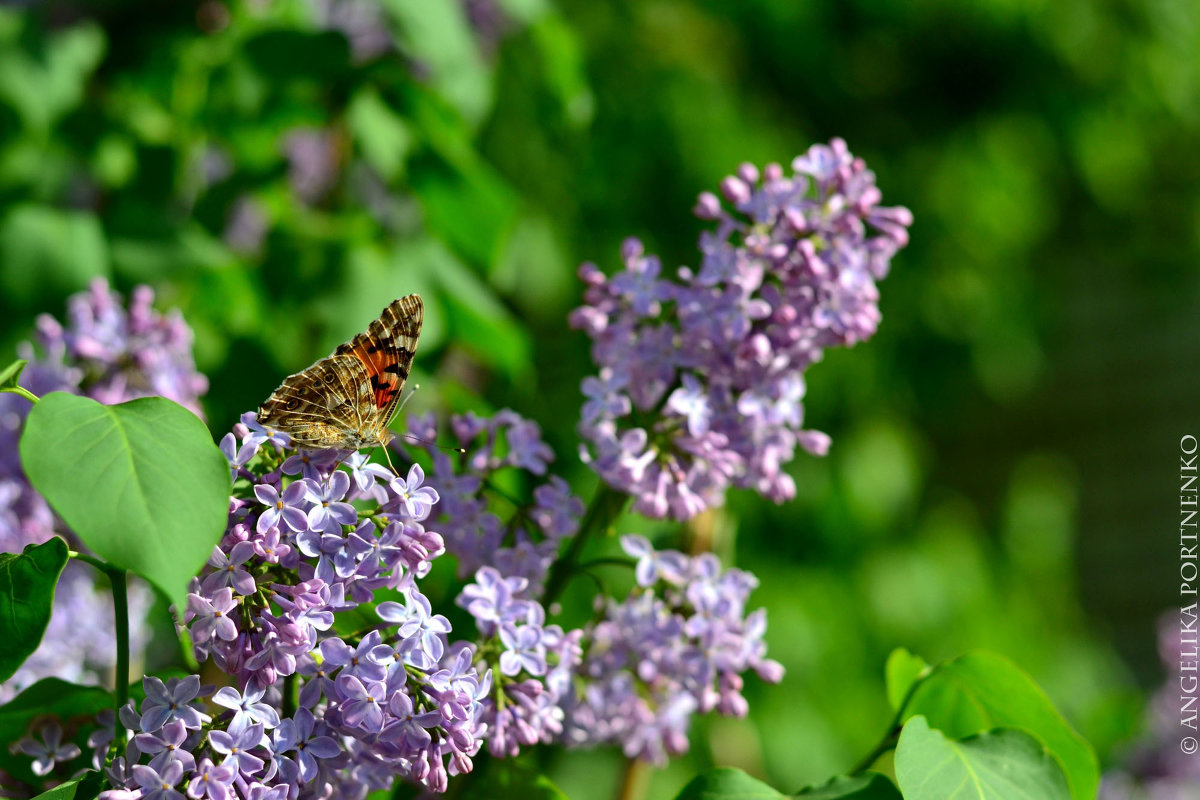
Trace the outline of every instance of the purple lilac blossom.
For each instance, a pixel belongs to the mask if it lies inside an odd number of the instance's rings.
[[[193,797],[358,798],[403,777],[434,791],[444,791],[450,774],[468,772],[486,734],[479,685],[490,686],[490,678],[475,671],[470,643],[450,641],[451,627],[420,592],[415,582],[445,550],[441,536],[425,527],[438,494],[416,467],[402,480],[357,458],[342,466],[336,453],[297,454],[249,415],[243,417],[224,452],[238,475],[226,531],[203,573],[193,581],[185,618],[198,659],[210,659],[233,680],[235,686],[200,687],[196,677],[166,683],[146,678],[147,698],[139,714],[128,717],[136,738],[108,772],[115,785],[108,798],[141,790],[151,771],[164,781],[160,791],[186,791]],[[379,627],[349,639],[333,633],[334,614],[372,600],[379,589],[401,599],[379,604]],[[289,717],[282,716],[282,681],[295,674],[301,706]],[[167,754],[187,743],[183,772],[168,774]],[[203,724],[209,728],[206,739],[193,734]]]
[[[580,266],[586,303],[571,314],[571,325],[588,333],[598,374],[583,381],[582,456],[608,484],[633,496],[635,510],[648,516],[685,519],[721,502],[729,487],[750,488],[779,503],[795,496],[794,480],[781,468],[793,458],[796,446],[822,456],[830,446],[827,435],[802,428],[805,370],[829,348],[850,346],[873,336],[880,319],[877,282],[887,276],[892,255],[907,244],[911,213],[903,207],[882,207],[872,172],[836,138],[828,145],[816,145],[792,162],[790,176],[776,163],[761,170],[746,163],[720,184],[724,202],[711,192],[700,195],[695,214],[715,222],[716,229],[700,236],[701,265],[666,275],[658,258],[644,253],[641,243],[631,238],[622,248],[624,269],[609,279],[593,263]]]
[[[425,445],[434,467],[428,479],[438,487],[431,513],[438,521],[448,551],[456,557],[460,576],[472,575],[485,566],[497,567],[505,576],[525,579],[524,596],[538,596],[562,541],[576,533],[585,507],[559,476],[543,477],[555,455],[542,439],[538,425],[505,408],[489,420],[470,414],[452,416],[449,426],[466,453],[454,458],[433,446]],[[489,508],[489,499],[497,497],[494,475],[501,470],[519,469],[542,481],[532,489],[532,501],[523,504],[507,531],[499,516]],[[437,432],[431,415],[409,419],[408,430],[427,442],[436,440]],[[513,500],[502,499],[511,512]]]
[[[1195,615],[1174,611],[1163,615],[1158,625],[1158,650],[1166,678],[1147,704],[1143,733],[1117,757],[1115,765],[1103,774],[1098,794],[1099,800],[1182,800],[1194,795],[1196,786],[1200,785],[1200,765],[1194,757],[1181,751],[1179,744],[1179,701],[1183,666],[1196,658]]]
[[[489,731],[487,745],[493,756],[511,756],[538,742],[559,742],[572,746],[618,744],[628,756],[660,763],[688,748],[687,733],[693,714],[711,712],[743,717],[748,711],[742,692],[744,671],[753,670],[766,682],[779,682],[784,668],[766,657],[764,609],[747,613],[746,600],[758,581],[740,569],[723,570],[711,553],[692,557],[673,551],[658,552],[642,537],[629,535],[620,541],[627,554],[636,558],[637,589],[624,601],[606,600],[600,620],[583,629],[566,632],[556,625],[545,625],[545,614],[538,601],[519,597],[527,589],[524,578],[507,578],[492,567],[481,568],[456,602],[471,614],[482,637],[498,640],[500,654],[493,672],[495,683],[482,700]]]

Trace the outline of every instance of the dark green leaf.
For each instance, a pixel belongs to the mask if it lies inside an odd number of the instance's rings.
[[[1091,747],[1058,712],[1050,700],[1029,676],[1010,661],[994,654],[980,652],[969,654],[937,666],[916,689],[905,711],[905,718],[920,714],[925,716],[930,724],[953,738],[961,738],[998,727],[1022,729],[1034,736],[1060,761],[1067,776],[1073,797],[1079,800],[1091,800],[1096,794],[1099,778],[1098,762]]]
[[[4,641],[4,647],[0,649],[0,682],[7,680],[38,647],[50,618],[58,578],[68,559],[66,543],[60,538],[54,537],[41,545],[28,545],[21,554],[0,553],[0,641]]]
[[[47,395],[30,412],[20,444],[21,460],[31,481],[69,525],[97,555],[115,565],[135,571],[162,589],[180,612],[185,608],[187,582],[204,564],[225,528],[231,477],[226,462],[199,418],[174,402],[160,397],[144,398],[109,407],[87,398],[58,392]]]
[[[913,685],[929,668],[929,664],[920,657],[903,648],[897,648],[889,655],[885,669],[887,693],[889,702],[894,711],[900,711],[902,704]]]
[[[430,242],[419,263],[426,275],[439,283],[442,289],[440,293],[452,327],[450,337],[467,348],[476,351],[484,360],[511,375],[517,375],[528,368],[531,360],[531,349],[527,332],[496,297],[490,288],[451,254],[434,242]]]
[[[806,800],[901,800],[901,794],[889,778],[878,773],[868,773],[854,777],[837,777],[822,786],[801,791],[795,796]]]
[[[768,785],[737,769],[724,767],[711,770],[696,776],[676,796],[676,800],[774,800],[785,796]]]
[[[0,742],[8,744],[16,741],[28,732],[30,724],[36,717],[45,716],[68,718],[79,716],[92,716],[114,704],[111,694],[105,690],[97,687],[75,685],[57,678],[49,678],[38,682],[23,691],[8,703],[0,707]],[[0,747],[0,768],[23,780],[32,781],[34,777],[30,770],[31,759],[23,755],[13,755],[6,747]]]
[[[245,52],[250,62],[264,75],[285,83],[298,77],[327,81],[347,70],[350,56],[349,45],[344,35],[334,31],[311,32],[297,30],[279,29],[258,34],[245,43]]]
[[[1025,800],[1068,800],[1071,796],[1066,779],[1058,762],[1032,737],[1022,731],[1002,729],[987,732],[959,741],[948,739],[940,731],[930,728],[923,716],[911,718],[904,728],[897,747],[895,765],[897,780],[905,800],[1009,800],[1016,797]]]
[[[510,187],[487,165],[479,161],[466,159],[453,167],[435,157],[417,158],[410,166],[410,178],[413,190],[425,213],[428,228],[464,258],[474,264],[489,268],[501,257],[507,239],[518,218],[518,201]]]

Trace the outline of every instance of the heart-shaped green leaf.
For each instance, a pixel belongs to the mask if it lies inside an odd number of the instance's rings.
[[[916,688],[905,709],[905,718],[920,714],[925,716],[930,724],[954,738],[961,738],[995,728],[1016,728],[1030,733],[1059,760],[1067,776],[1075,800],[1090,800],[1095,797],[1099,779],[1098,762],[1090,746],[1063,718],[1046,695],[1027,674],[1007,659],[991,653],[978,652],[968,654],[937,666]]]
[[[108,407],[85,397],[58,392],[45,396],[30,412],[20,444],[22,462],[29,479],[80,538],[98,556],[115,565],[136,572],[160,588],[182,613],[188,581],[200,570],[223,533],[227,519],[230,478],[227,462],[212,440],[205,425],[191,412],[163,397],[144,398]]]
[[[50,619],[55,591],[58,578],[68,559],[66,543],[60,538],[54,537],[42,544],[27,546],[21,554],[0,553],[0,640],[6,644],[0,651],[0,682],[7,680],[38,647]]]
[[[924,717],[918,716],[909,720],[902,731],[896,752],[895,765],[897,780],[905,800],[1012,800],[1069,800],[1071,794],[1059,763],[1032,737],[1020,730],[1000,729],[987,732],[959,741],[949,739],[940,731],[930,728]]]

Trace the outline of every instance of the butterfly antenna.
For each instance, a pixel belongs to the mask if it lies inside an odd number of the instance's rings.
[[[407,433],[403,433],[399,436],[418,442],[449,452],[453,452],[461,454],[465,454],[467,450],[461,447],[454,447],[442,445]]]
[[[444,446],[407,433],[398,434],[405,438],[441,449],[448,452],[452,452],[463,454],[467,452],[464,448]],[[410,390],[402,399],[393,416],[397,416],[411,398],[420,387],[420,384],[413,384]]]

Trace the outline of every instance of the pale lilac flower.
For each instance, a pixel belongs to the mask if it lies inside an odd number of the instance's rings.
[[[131,769],[133,779],[141,790],[141,800],[184,800],[184,795],[174,788],[183,779],[184,767],[178,760],[168,760],[160,772],[152,767],[144,765],[133,765]]]
[[[419,522],[427,518],[433,505],[437,503],[439,499],[438,493],[430,487],[422,487],[425,477],[422,467],[418,464],[414,463],[409,470],[407,478],[395,477],[390,482],[390,487],[401,503],[408,519]]]
[[[383,708],[388,701],[386,686],[382,681],[361,681],[352,675],[340,675],[336,681],[336,686],[344,699],[339,708],[342,720],[352,728],[360,727],[370,733],[378,733],[383,729]]]
[[[146,696],[141,709],[140,727],[143,732],[152,733],[157,732],[167,723],[173,720],[180,720],[187,729],[199,730],[211,718],[191,705],[199,693],[200,687],[200,680],[198,675],[190,675],[183,678],[170,678],[165,685],[160,679],[150,676],[143,677],[143,686]]]
[[[209,742],[212,750],[225,756],[222,765],[232,766],[241,774],[247,776],[253,775],[261,771],[265,765],[265,761],[249,751],[266,745],[268,741],[263,734],[264,725],[256,723],[234,733],[218,730],[214,730],[209,733]]]
[[[388,703],[391,719],[381,735],[383,739],[397,743],[411,750],[418,750],[427,746],[432,741],[427,729],[436,727],[442,723],[442,716],[437,711],[416,712],[411,698],[404,690],[393,693]]]
[[[304,480],[292,482],[281,494],[274,486],[267,484],[254,485],[254,492],[259,502],[268,507],[260,515],[256,524],[256,530],[261,534],[271,527],[280,526],[281,522],[293,531],[300,532],[308,529],[309,523],[306,509],[310,501],[306,502],[310,487]]]
[[[232,687],[222,687],[212,696],[212,702],[235,712],[228,724],[228,732],[235,734],[255,723],[259,723],[268,730],[277,727],[280,723],[278,712],[270,705],[261,701],[266,693],[265,689],[250,685],[242,694]]]
[[[185,746],[189,733],[181,720],[174,720],[167,723],[156,733],[140,733],[134,736],[134,743],[142,753],[153,755],[150,766],[161,773],[169,762],[177,760],[186,772],[195,768],[195,760],[192,754]]]
[[[41,742],[27,735],[18,741],[16,747],[22,753],[33,758],[32,772],[39,777],[47,775],[55,768],[55,763],[69,761],[81,755],[79,747],[72,743],[62,744],[62,728],[55,720],[42,725],[40,730]]]
[[[323,733],[311,711],[307,708],[299,708],[294,718],[284,719],[275,733],[275,753],[280,754],[294,751],[300,779],[305,782],[311,781],[316,777],[318,769],[318,759],[331,759],[337,757],[342,751],[336,739]]]
[[[499,661],[501,673],[510,676],[516,676],[523,670],[534,677],[544,675],[546,671],[545,649],[542,643],[542,631],[534,625],[525,625],[518,628],[511,625],[504,625],[500,627],[499,636],[505,650],[501,655]]]
[[[229,800],[234,796],[231,790],[236,771],[232,765],[215,766],[209,758],[205,757],[201,759],[195,770],[194,776],[188,786],[187,795],[195,800]]]
[[[190,622],[192,639],[196,645],[204,645],[214,636],[225,641],[233,641],[239,632],[232,616],[239,604],[233,598],[232,588],[224,587],[208,596],[192,593],[188,594],[188,604],[185,621]]]
[[[207,564],[216,570],[204,578],[202,585],[204,591],[211,593],[222,587],[231,587],[241,595],[246,596],[252,595],[258,590],[254,579],[243,565],[255,555],[253,543],[242,541],[234,545],[228,554],[215,545]]]
[[[343,525],[354,525],[357,521],[357,512],[351,504],[342,501],[349,489],[350,479],[346,473],[336,470],[325,483],[306,481],[304,495],[308,502],[313,504],[307,515],[308,527],[310,531],[322,531],[334,534],[341,534]]]

